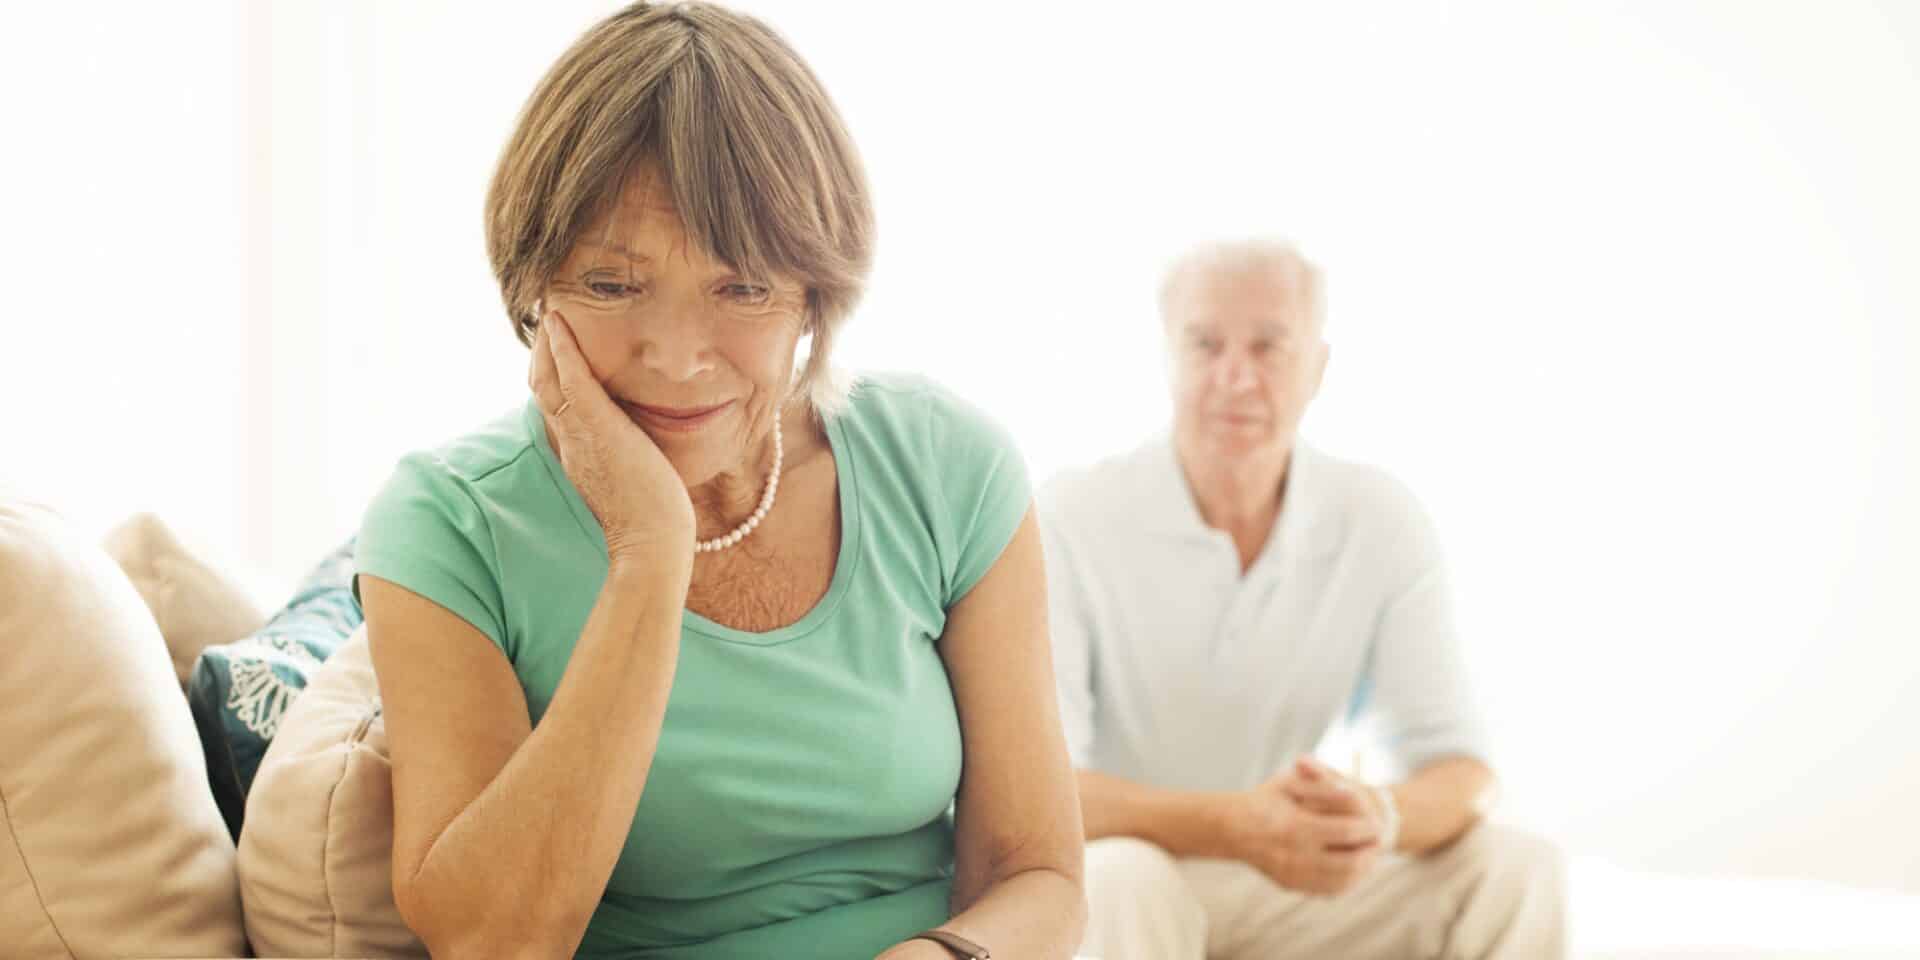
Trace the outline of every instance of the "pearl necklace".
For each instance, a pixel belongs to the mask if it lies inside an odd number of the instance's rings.
[[[773,465],[758,505],[750,517],[732,531],[719,537],[696,542],[694,549],[695,553],[716,552],[732,546],[752,533],[765,517],[774,502],[783,463],[783,442],[780,424],[776,417],[773,428],[774,456]]]

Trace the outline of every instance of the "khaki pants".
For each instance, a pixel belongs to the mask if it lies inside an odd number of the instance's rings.
[[[1333,898],[1315,897],[1280,888],[1254,869],[1236,861],[1175,859],[1155,845],[1133,838],[1109,838],[1088,845],[1086,858],[1089,919],[1081,954],[1101,960],[1280,960],[1287,958],[1411,958],[1548,960],[1566,955],[1564,865],[1551,844],[1523,832],[1482,823],[1447,848],[1422,858],[1385,857],[1348,892]]]

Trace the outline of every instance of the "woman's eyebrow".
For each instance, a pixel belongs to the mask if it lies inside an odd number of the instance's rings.
[[[617,243],[601,243],[590,240],[582,240],[582,246],[606,250],[619,254],[631,261],[642,263],[650,263],[652,258],[628,249]]]

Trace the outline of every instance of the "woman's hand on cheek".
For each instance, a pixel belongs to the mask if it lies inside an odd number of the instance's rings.
[[[601,525],[606,538],[610,564],[636,560],[646,564],[684,560],[690,565],[695,528],[691,504],[681,479],[659,448],[617,405],[594,376],[567,321],[558,310],[549,310],[536,328],[528,380],[566,474]]]

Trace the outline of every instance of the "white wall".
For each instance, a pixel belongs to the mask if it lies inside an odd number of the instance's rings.
[[[1446,534],[1509,786],[1507,814],[1623,864],[1675,871],[1780,874],[1920,890],[1919,617],[1907,582],[1920,566],[1920,389],[1913,380],[1920,342],[1920,5],[1734,3],[1188,4],[1130,11],[1076,4],[950,7],[768,1],[750,6],[792,37],[837,97],[867,158],[878,196],[882,244],[874,285],[843,352],[852,365],[924,369],[976,398],[1013,426],[1038,475],[1127,446],[1165,417],[1150,294],[1159,262],[1192,239],[1252,232],[1292,235],[1330,274],[1335,362],[1308,431],[1331,451],[1388,465],[1421,491]],[[346,533],[398,454],[445,438],[520,399],[523,355],[500,317],[479,237],[480,198],[513,114],[550,59],[607,4],[362,3],[154,9],[129,5],[110,18],[64,14],[8,59],[7,85],[25,106],[30,147],[0,159],[30,227],[4,241],[25,301],[0,354],[11,475],[110,515],[126,502],[151,501],[288,577]]]
[[[244,442],[250,394],[243,309],[251,280],[245,269],[245,199],[251,146],[244,138],[243,49],[236,16],[225,6],[210,5],[191,18],[165,5],[124,5],[112,10],[42,7],[8,13],[0,47],[0,271],[10,303],[0,344],[0,484],[12,483],[100,527],[141,507],[173,510],[214,543],[236,543],[243,516],[231,508],[247,496],[249,455]]]

